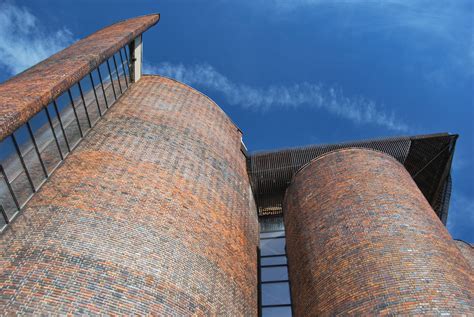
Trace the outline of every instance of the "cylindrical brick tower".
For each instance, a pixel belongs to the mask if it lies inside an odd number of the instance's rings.
[[[474,282],[470,266],[404,167],[390,156],[379,152],[363,149],[346,149],[329,153],[312,161],[296,174],[286,194],[284,208],[290,278],[294,312],[295,316],[311,316],[345,314],[415,314],[432,313],[471,314],[474,306]]]
[[[246,168],[246,158],[241,151],[241,132],[218,106],[206,96],[179,82],[157,76],[144,76],[128,90],[96,125],[28,204],[23,213],[2,237],[0,282],[4,291],[0,304],[4,313],[31,313],[52,312],[60,314],[104,314],[181,316],[198,315],[255,316],[258,310],[257,273],[258,220]]]
[[[467,260],[473,270],[474,270],[474,246],[464,241],[460,240],[455,240],[456,244],[460,250],[461,252]]]

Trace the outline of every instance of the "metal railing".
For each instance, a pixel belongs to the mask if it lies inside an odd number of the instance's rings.
[[[14,220],[33,196],[64,160],[78,145],[99,120],[130,86],[134,81],[133,69],[134,57],[134,40],[116,51],[96,68],[76,82],[47,104],[24,124],[0,142],[0,232],[4,231],[10,222]]]

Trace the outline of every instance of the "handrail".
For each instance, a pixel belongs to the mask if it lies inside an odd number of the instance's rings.
[[[159,13],[144,16],[121,21],[96,32],[21,73],[0,85],[0,142],[24,124],[45,106],[72,86],[120,49],[138,37],[144,32],[159,21]]]

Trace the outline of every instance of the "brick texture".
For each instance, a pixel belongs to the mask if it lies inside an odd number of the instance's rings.
[[[159,21],[159,14],[153,14],[119,22],[103,29],[83,39],[5,82],[0,85],[0,141],[18,128],[51,101],[98,66],[120,48],[127,44]]]
[[[346,149],[329,153],[311,162],[296,174],[286,194],[284,207],[289,267],[294,312],[295,316],[344,315],[388,315],[437,314],[470,315],[474,310],[474,281],[472,269],[404,167],[391,157],[379,152],[363,149]]]
[[[155,314],[171,316],[202,315],[253,316],[257,314],[257,263],[258,227],[256,211],[247,174],[245,157],[240,150],[241,133],[217,105],[203,95],[180,83],[156,76],[145,76],[132,86],[103,117],[28,204],[23,213],[1,237],[1,290],[0,305],[4,313],[33,313],[46,312],[82,314]]]
[[[456,244],[460,250],[471,266],[471,267],[474,271],[474,247],[473,245],[461,240],[455,240]]]

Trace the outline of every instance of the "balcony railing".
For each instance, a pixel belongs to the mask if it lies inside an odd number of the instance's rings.
[[[10,222],[14,220],[33,196],[101,118],[141,75],[141,33],[159,20],[157,15],[128,20],[104,29],[53,56],[0,86],[0,105],[3,109],[0,113],[3,117],[0,123],[2,130],[0,145],[0,232],[5,230]],[[61,84],[62,90],[48,92],[53,96],[48,102],[39,106],[36,101],[39,97],[33,100],[30,107],[16,107],[11,105],[11,90],[7,91],[4,86],[28,85],[29,73],[46,69],[44,64],[51,65],[53,69],[47,69],[44,73],[45,77],[51,76],[51,81],[44,81],[49,84],[57,78],[62,66],[61,54],[68,56],[67,61],[78,57],[84,60],[83,49],[88,46],[100,50],[89,62],[85,56],[86,65],[99,65],[95,67],[89,66],[87,73],[79,64],[77,72],[71,71],[72,76],[79,79],[69,80],[70,84]],[[97,35],[110,36],[112,31],[117,35],[126,34],[121,38],[117,36],[118,40],[105,47]],[[23,120],[7,119],[22,117],[27,113]],[[19,95],[18,102],[20,104],[25,101]],[[133,23],[140,19],[144,20],[142,24]],[[14,129],[11,128],[12,122],[19,126]],[[90,41],[95,36],[95,43]],[[30,115],[32,107],[35,111]],[[11,133],[4,132],[12,129]],[[132,30],[124,28],[129,26]],[[51,83],[51,87],[57,87]],[[123,45],[117,46],[125,41]]]

